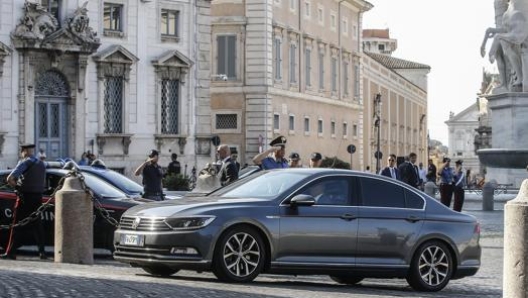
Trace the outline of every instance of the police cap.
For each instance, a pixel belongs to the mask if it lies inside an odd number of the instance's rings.
[[[311,160],[318,161],[322,159],[322,155],[318,152],[314,152],[313,154],[312,152],[311,159]]]
[[[153,149],[151,150],[150,151],[148,157],[153,158],[155,156],[159,156],[159,152],[157,150]]]
[[[458,164],[462,165],[463,161],[462,160],[458,160],[454,163],[457,164]]]
[[[277,137],[270,142],[270,146],[280,146],[284,147],[286,143],[286,137],[285,137],[281,135]]]
[[[290,159],[293,160],[299,160],[300,158],[299,154],[295,152],[292,152],[289,156]]]
[[[22,151],[26,149],[32,149],[36,147],[35,144],[24,144],[20,145],[20,150]]]

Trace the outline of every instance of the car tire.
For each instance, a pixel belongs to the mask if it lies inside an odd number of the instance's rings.
[[[213,272],[218,279],[228,282],[249,282],[255,279],[262,270],[266,260],[266,250],[262,238],[256,230],[250,227],[236,227],[222,235],[217,243],[213,260]]]
[[[168,277],[178,272],[181,269],[176,269],[163,266],[143,266],[145,267],[141,267],[144,271],[154,276],[164,277]]]
[[[409,285],[414,289],[418,291],[431,292],[441,291],[448,283],[453,273],[453,260],[452,253],[445,244],[439,241],[430,241],[421,245],[415,253],[411,262],[411,265],[406,279]]]
[[[334,275],[330,275],[330,278],[334,281],[340,284],[354,285],[360,282],[364,279],[363,277],[349,276],[342,276],[344,275],[338,276]]]

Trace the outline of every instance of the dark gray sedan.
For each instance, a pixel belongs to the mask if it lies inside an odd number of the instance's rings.
[[[398,181],[367,173],[332,169],[289,169],[264,171],[216,191],[207,196],[139,205],[126,211],[114,236],[115,259],[142,268],[147,272],[159,276],[169,276],[182,269],[213,272],[219,279],[231,282],[249,282],[262,273],[291,274],[327,274],[338,283],[355,284],[366,278],[405,278],[414,289],[422,291],[440,291],[450,280],[474,275],[480,267],[481,249],[479,245],[480,225],[473,216],[452,211],[431,197]]]

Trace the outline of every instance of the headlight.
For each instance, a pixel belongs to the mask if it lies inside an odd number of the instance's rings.
[[[212,222],[215,218],[215,216],[198,216],[194,217],[190,217],[172,218],[168,218],[164,221],[173,229],[197,229],[202,228],[206,226]]]

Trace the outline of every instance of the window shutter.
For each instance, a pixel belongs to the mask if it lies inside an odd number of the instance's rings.
[[[217,52],[217,74],[226,74],[227,76],[226,59],[226,36],[218,36],[217,39],[217,47],[218,45]]]
[[[227,76],[230,78],[236,78],[236,36],[228,36],[227,39]]]

